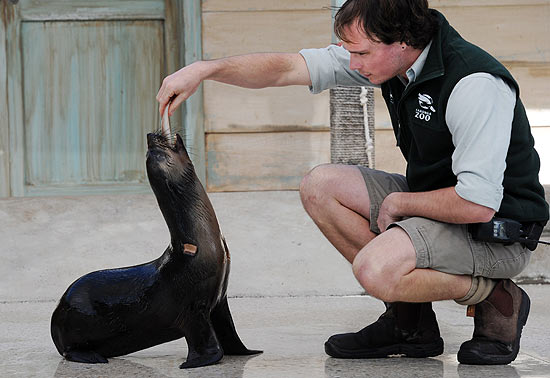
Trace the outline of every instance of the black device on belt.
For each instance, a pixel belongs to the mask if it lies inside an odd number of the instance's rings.
[[[522,223],[508,218],[499,218],[495,217],[490,222],[482,223],[468,224],[468,230],[474,240],[478,241],[498,243],[511,244],[518,242],[525,247],[532,251],[535,250],[538,243],[549,244],[549,242],[539,241],[541,235],[545,224],[541,222],[526,222]]]

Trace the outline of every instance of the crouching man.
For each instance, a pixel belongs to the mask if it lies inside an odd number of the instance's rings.
[[[165,78],[157,97],[161,114],[172,98],[170,113],[194,92],[202,81],[208,79],[249,88],[295,85],[308,85],[314,94],[336,86],[379,86],[390,114],[398,145],[407,162],[406,177],[356,166],[324,165],[314,168],[301,182],[300,193],[305,209],[326,237],[352,265],[355,276],[367,292],[386,303],[386,310],[379,319],[356,333],[333,335],[324,345],[330,356],[345,358],[378,358],[396,354],[418,357],[437,356],[443,352],[443,344],[431,302],[452,299],[470,307],[475,326],[472,340],[462,343],[458,355],[459,362],[469,364],[508,364],[516,358],[523,326],[529,314],[530,303],[528,295],[510,279],[527,267],[533,246],[518,242],[506,244],[476,240],[473,236],[477,224],[491,221],[495,216],[520,222],[526,237],[537,238],[548,219],[548,207],[538,177],[540,164],[517,83],[505,67],[486,52],[464,40],[438,11],[430,9],[426,0],[348,0],[336,14],[335,32],[342,42],[340,46],[303,50],[298,54],[254,54],[194,63]]]

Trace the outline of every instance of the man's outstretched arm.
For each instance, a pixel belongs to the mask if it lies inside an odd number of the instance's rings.
[[[166,106],[172,99],[168,114],[172,115],[176,108],[196,91],[201,82],[205,80],[213,80],[242,87],[255,89],[269,87],[296,85],[312,85],[305,59],[300,54],[284,53],[261,53],[237,56],[208,61],[198,61],[181,69],[165,78],[157,95],[157,100],[159,104],[159,111],[162,115]]]

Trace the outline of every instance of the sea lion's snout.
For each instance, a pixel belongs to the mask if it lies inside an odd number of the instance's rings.
[[[149,179],[156,178],[160,178],[168,176],[175,176],[193,169],[193,167],[184,145],[183,141],[178,133],[175,138],[168,137],[159,132],[147,134],[147,142],[148,148],[146,156],[146,166]]]
[[[147,145],[149,151],[156,149],[160,149],[164,150],[169,149],[173,151],[179,153],[183,153],[187,157],[187,152],[184,145],[183,141],[180,135],[176,133],[176,137],[174,142],[171,141],[170,138],[160,133],[147,133]]]
[[[153,143],[154,134],[152,133],[148,133],[147,136],[147,143],[148,149],[151,149],[152,146],[154,142]]]
[[[147,142],[148,150],[151,150],[157,148],[169,147],[169,143],[168,138],[158,133],[148,133],[147,136]]]

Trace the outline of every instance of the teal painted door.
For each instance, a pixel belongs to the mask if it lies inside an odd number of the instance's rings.
[[[183,3],[179,1],[149,0],[134,1],[22,0],[14,5],[2,0],[6,46],[8,106],[9,113],[10,179],[11,195],[75,194],[119,191],[130,192],[149,190],[145,170],[146,134],[159,126],[158,108],[155,97],[163,77],[183,64]],[[182,125],[180,121],[185,115],[180,113],[172,121],[178,130]]]

